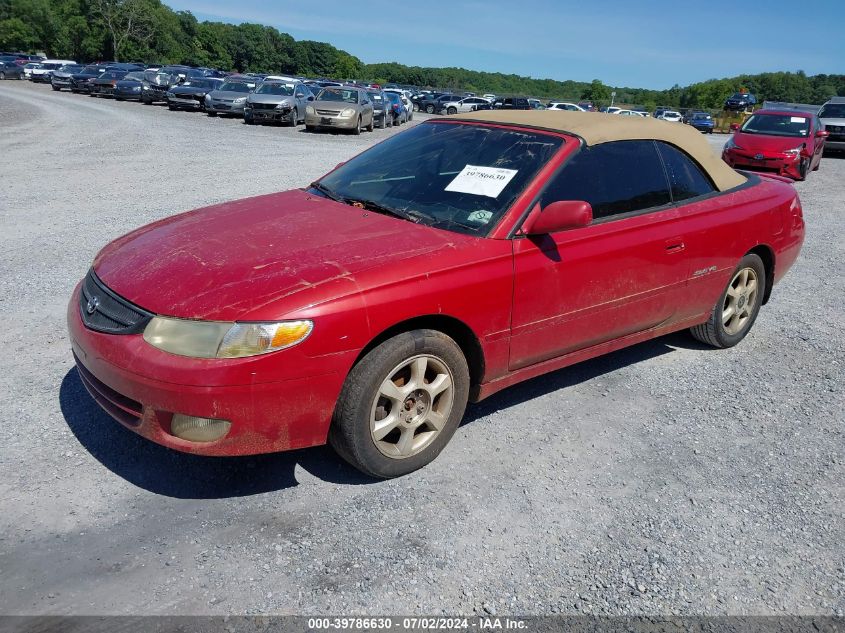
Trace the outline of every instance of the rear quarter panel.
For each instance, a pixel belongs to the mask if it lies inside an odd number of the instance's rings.
[[[689,278],[682,310],[677,316],[682,319],[709,312],[724,289],[740,259],[751,250],[761,246],[769,249],[774,258],[774,280],[778,281],[794,262],[803,239],[803,220],[796,221],[796,206],[800,217],[800,205],[794,188],[789,184],[775,180],[751,175],[747,184],[725,193],[681,206],[680,211],[687,219],[684,233],[689,269]]]

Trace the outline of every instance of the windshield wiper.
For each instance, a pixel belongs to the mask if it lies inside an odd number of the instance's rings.
[[[349,202],[347,200],[336,193],[331,189],[319,182],[315,181],[310,184],[309,187],[315,189],[323,194],[330,199],[337,202],[345,203]]]
[[[417,223],[424,221],[430,221],[435,219],[434,217],[418,211],[412,211],[390,207],[370,200],[362,200],[349,199],[345,200],[348,204],[359,205],[364,209],[388,215],[391,215]]]

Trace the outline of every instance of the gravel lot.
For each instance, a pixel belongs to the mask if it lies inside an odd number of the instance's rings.
[[[254,458],[214,459],[182,455],[140,440],[95,408],[72,367],[64,320],[67,297],[101,245],[139,225],[196,206],[303,185],[394,130],[351,137],[275,128],[53,92],[48,86],[0,82],[0,147],[6,171],[0,182],[0,308],[3,320],[0,372],[0,612],[7,614],[352,613],[844,614],[845,610],[845,475],[843,448],[843,364],[845,360],[845,158],[828,157],[806,183],[798,183],[809,231],[802,256],[766,306],[746,342],[726,352],[703,349],[684,333],[659,339],[528,382],[469,409],[467,421],[434,465],[403,479],[377,483],[362,477],[324,448]]]

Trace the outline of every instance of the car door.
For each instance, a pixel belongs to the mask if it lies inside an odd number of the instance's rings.
[[[297,114],[297,118],[304,117],[307,104],[307,97],[306,88],[301,85],[297,85],[294,92],[295,104]]]
[[[547,184],[538,200],[542,206],[558,200],[585,200],[593,206],[594,222],[589,226],[542,236],[516,237],[513,241],[515,280],[509,369],[515,369],[665,324],[673,318],[686,276],[684,242],[665,172],[653,141],[619,141],[580,149]]]

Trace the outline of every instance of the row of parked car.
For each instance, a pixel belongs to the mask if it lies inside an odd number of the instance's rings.
[[[120,100],[134,100],[145,104],[164,103],[172,110],[191,110],[205,113],[209,116],[238,116],[247,124],[278,123],[294,126],[304,123],[307,129],[331,128],[347,130],[357,134],[363,131],[400,125],[413,119],[414,107],[403,90],[348,84],[327,80],[309,80],[295,77],[247,74],[227,74],[215,69],[176,65],[148,68],[135,64],[106,62],[84,65],[67,60],[46,60],[39,63],[23,66],[21,75],[34,82],[49,83],[55,91],[68,90],[74,93]]]

